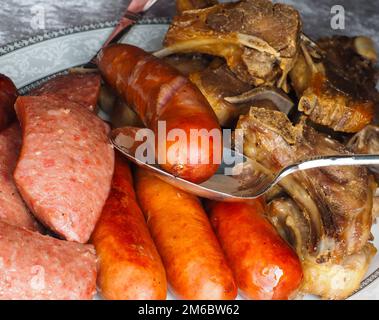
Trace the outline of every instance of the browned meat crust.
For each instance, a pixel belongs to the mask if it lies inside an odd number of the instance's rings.
[[[307,246],[309,251],[320,261],[325,261],[331,259],[338,261],[341,257],[358,252],[365,246],[370,236],[372,203],[375,184],[372,177],[364,167],[327,167],[318,169],[312,169],[294,174],[282,180],[280,184],[295,201],[306,215],[309,224],[310,236]],[[347,149],[341,144],[320,133],[303,123],[293,126],[284,114],[276,111],[255,108],[251,108],[249,115],[241,117],[237,127],[244,130],[245,140],[244,152],[248,156],[256,159],[265,166],[275,172],[285,166],[300,160],[320,155],[347,154]]]
[[[184,11],[189,10],[200,9],[212,6],[218,4],[218,0],[176,0],[176,8],[177,14],[181,14]]]
[[[372,61],[360,55],[354,45],[354,38],[340,37],[324,38],[318,42],[321,52],[321,59],[313,58],[304,44],[302,52],[299,56],[294,67],[290,73],[292,83],[300,100],[297,108],[306,114],[314,122],[329,127],[335,131],[350,132],[357,132],[372,121],[374,117],[374,108],[378,95],[375,86],[376,82],[375,69]]]
[[[256,85],[270,85],[277,84],[280,88],[285,81],[286,75],[292,66],[298,52],[301,23],[299,14],[293,7],[282,4],[274,4],[268,0],[245,0],[235,3],[220,4],[204,9],[186,11],[175,17],[163,43],[167,48],[158,53],[159,56],[177,52],[197,52],[219,56],[225,58],[231,70],[243,81]]]
[[[209,103],[215,112],[221,126],[231,127],[238,116],[244,112],[248,112],[247,108],[249,104],[244,104],[237,106],[225,100],[224,97],[240,95],[252,88],[248,84],[243,82],[236,77],[224,63],[223,65],[215,67],[210,67],[200,72],[195,72],[190,75],[190,80],[198,87]]]
[[[275,199],[269,203],[267,213],[268,217],[284,239],[286,239],[295,249],[301,260],[304,277],[301,288],[301,292],[318,295],[325,299],[343,299],[348,297],[352,292],[358,288],[368,268],[369,264],[376,252],[376,250],[371,243],[367,243],[362,250],[351,255],[348,255],[337,262],[331,261],[321,262],[308,253],[307,246],[310,233],[309,226],[305,216],[295,202],[289,198],[284,197]]]

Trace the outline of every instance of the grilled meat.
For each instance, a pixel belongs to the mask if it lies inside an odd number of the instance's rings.
[[[320,262],[331,260],[336,262],[343,257],[359,252],[366,244],[369,238],[372,221],[372,206],[375,184],[372,177],[364,167],[326,167],[298,172],[287,177],[280,182],[281,187],[293,198],[305,215],[308,223],[309,235],[307,246],[309,252]],[[237,127],[244,130],[245,141],[244,150],[245,155],[256,160],[273,172],[277,172],[283,167],[297,161],[320,155],[348,154],[348,150],[343,145],[316,131],[302,122],[294,127],[286,116],[281,112],[252,107],[248,115],[240,117]]]
[[[307,246],[310,234],[309,225],[305,216],[295,202],[289,198],[277,198],[270,202],[268,209],[268,217],[285,240],[293,246],[301,260],[304,278],[300,291],[304,293],[312,294],[320,296],[324,299],[343,299],[348,297],[352,292],[358,288],[368,268],[370,261],[377,251],[372,244],[368,243],[358,252],[344,257],[338,262],[329,261],[323,262],[319,262],[314,256],[310,255]]]
[[[218,4],[218,0],[176,0],[176,8],[177,14],[180,14],[185,11],[189,10],[200,9],[212,6]]]
[[[215,59],[207,68],[200,71],[191,73],[189,77],[192,82],[197,85],[212,107],[218,118],[220,125],[224,127],[235,127],[236,121],[239,116],[247,113],[251,105],[258,107],[275,110],[279,110],[287,114],[291,110],[293,103],[283,91],[277,88],[263,86],[254,88],[242,81],[230,70],[228,66],[219,59]]]
[[[299,14],[293,7],[282,4],[274,4],[268,0],[244,0],[239,2],[222,4],[203,9],[185,11],[175,17],[164,41],[165,48],[155,54],[160,57],[179,52],[198,52],[217,56],[225,58],[230,69],[243,81],[256,86],[265,85],[275,85],[286,89],[286,76],[293,65],[298,52],[301,23]]]
[[[361,38],[333,37],[322,39],[318,42],[319,55],[314,56],[315,48],[311,48],[307,42],[301,44],[302,51],[290,73],[292,84],[297,94],[300,99],[298,109],[306,114],[315,123],[326,126],[336,131],[347,132],[357,132],[372,121],[374,117],[374,107],[379,95],[375,89],[376,81],[376,74],[373,60],[375,52],[370,55],[370,51],[364,49]]]
[[[164,61],[174,67],[179,71],[186,76],[194,72],[199,72],[205,69],[210,63],[209,59],[203,55],[181,54],[179,55],[173,55],[163,58]]]
[[[206,98],[218,117],[219,122],[221,126],[227,126],[231,127],[239,115],[248,111],[249,104],[246,103],[238,105],[229,102],[224,99],[225,97],[230,96],[238,95],[251,89],[249,85],[243,82],[236,77],[225,64],[214,67],[211,66],[199,72],[190,73],[190,79],[200,90]]]
[[[349,141],[347,145],[350,150],[355,153],[364,154],[379,154],[379,126],[369,125],[354,135]]]

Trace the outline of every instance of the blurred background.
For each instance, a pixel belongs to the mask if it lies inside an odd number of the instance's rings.
[[[129,0],[66,0],[62,1],[50,0],[0,0],[0,46],[18,40],[26,39],[32,36],[59,29],[93,23],[117,20],[128,5]],[[283,0],[278,2],[291,4],[299,10],[303,19],[305,32],[313,37],[334,34],[359,35],[365,35],[373,38],[379,49],[379,0],[367,0],[363,1],[351,0]],[[149,12],[148,16],[169,17],[175,13],[175,0],[160,0]],[[332,30],[331,21],[334,15],[331,11],[341,9],[335,5],[342,6],[345,16],[344,30]]]

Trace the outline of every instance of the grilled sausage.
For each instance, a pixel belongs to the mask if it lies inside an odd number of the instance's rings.
[[[215,173],[219,165],[222,151],[221,132],[216,116],[206,100],[196,86],[183,76],[176,69],[143,50],[133,46],[124,44],[110,45],[102,50],[98,58],[98,66],[103,76],[108,83],[137,113],[146,127],[153,131],[157,140],[159,124],[165,123],[167,135],[171,132],[174,136],[173,139],[165,135],[165,146],[157,141],[156,157],[161,160],[159,164],[167,171],[174,175],[193,182],[198,183],[206,180]],[[179,129],[186,135],[182,141],[175,134],[173,129]],[[195,130],[199,130],[199,138],[194,135]]]
[[[0,74],[0,131],[7,127],[15,117],[15,113],[13,107],[17,97],[17,90],[14,84],[9,78],[2,74]]]
[[[236,298],[237,291],[231,271],[228,266],[208,219],[199,201],[196,197],[181,191],[157,178],[149,172],[138,169],[136,176],[136,191],[141,207],[145,214],[151,233],[164,264],[171,289],[176,296],[183,299],[232,299]]]
[[[99,265],[98,286],[103,297],[107,299],[131,300],[146,299],[165,299],[167,288],[165,272],[160,258],[149,232],[142,212],[138,205],[133,186],[131,171],[126,161],[116,154],[115,168],[110,195],[107,200],[100,218],[92,235],[92,242],[95,246],[99,259]]]
[[[263,201],[257,200],[248,203],[234,203],[212,202],[208,203],[211,222],[232,269],[240,291],[246,298],[255,299],[287,299],[292,297],[298,289],[302,279],[302,270],[298,257],[285,241],[279,236],[274,228],[265,218]]]
[[[24,200],[39,220],[52,230],[70,241],[87,242],[96,224],[109,193],[114,166],[114,152],[107,136],[109,129],[104,122],[81,105],[51,95],[49,96],[27,96],[19,97],[15,104],[15,108],[22,127],[23,139],[21,153],[14,174],[16,184]]]
[[[0,221],[0,300],[17,299],[35,300],[56,299],[66,299],[70,300],[79,299],[92,299],[96,291],[96,256],[93,246],[60,240],[8,224]]]

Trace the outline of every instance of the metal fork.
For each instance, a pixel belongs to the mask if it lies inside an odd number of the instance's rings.
[[[125,145],[124,140],[116,135],[111,140],[115,148],[125,155],[128,159],[140,166],[154,173],[161,179],[187,192],[201,197],[215,200],[230,201],[238,201],[252,199],[259,197],[263,195],[287,176],[296,172],[317,168],[332,166],[372,166],[379,165],[379,154],[343,155],[319,156],[286,166],[279,172],[275,174],[254,160],[247,157],[228,148],[223,148],[223,161],[216,174],[206,181],[200,184],[196,184],[177,177],[163,170],[156,164],[149,164],[135,157],[129,146]],[[231,174],[226,174],[226,170],[228,170]],[[241,160],[235,163],[236,158]]]
[[[150,9],[158,0],[133,0],[129,3],[128,7],[122,16],[114,29],[102,46],[100,50],[96,54],[88,63],[82,66],[83,68],[88,69],[92,69],[96,68],[96,58],[101,49],[112,43],[115,43],[121,39],[129,29],[133,25],[142,18],[144,13]]]

